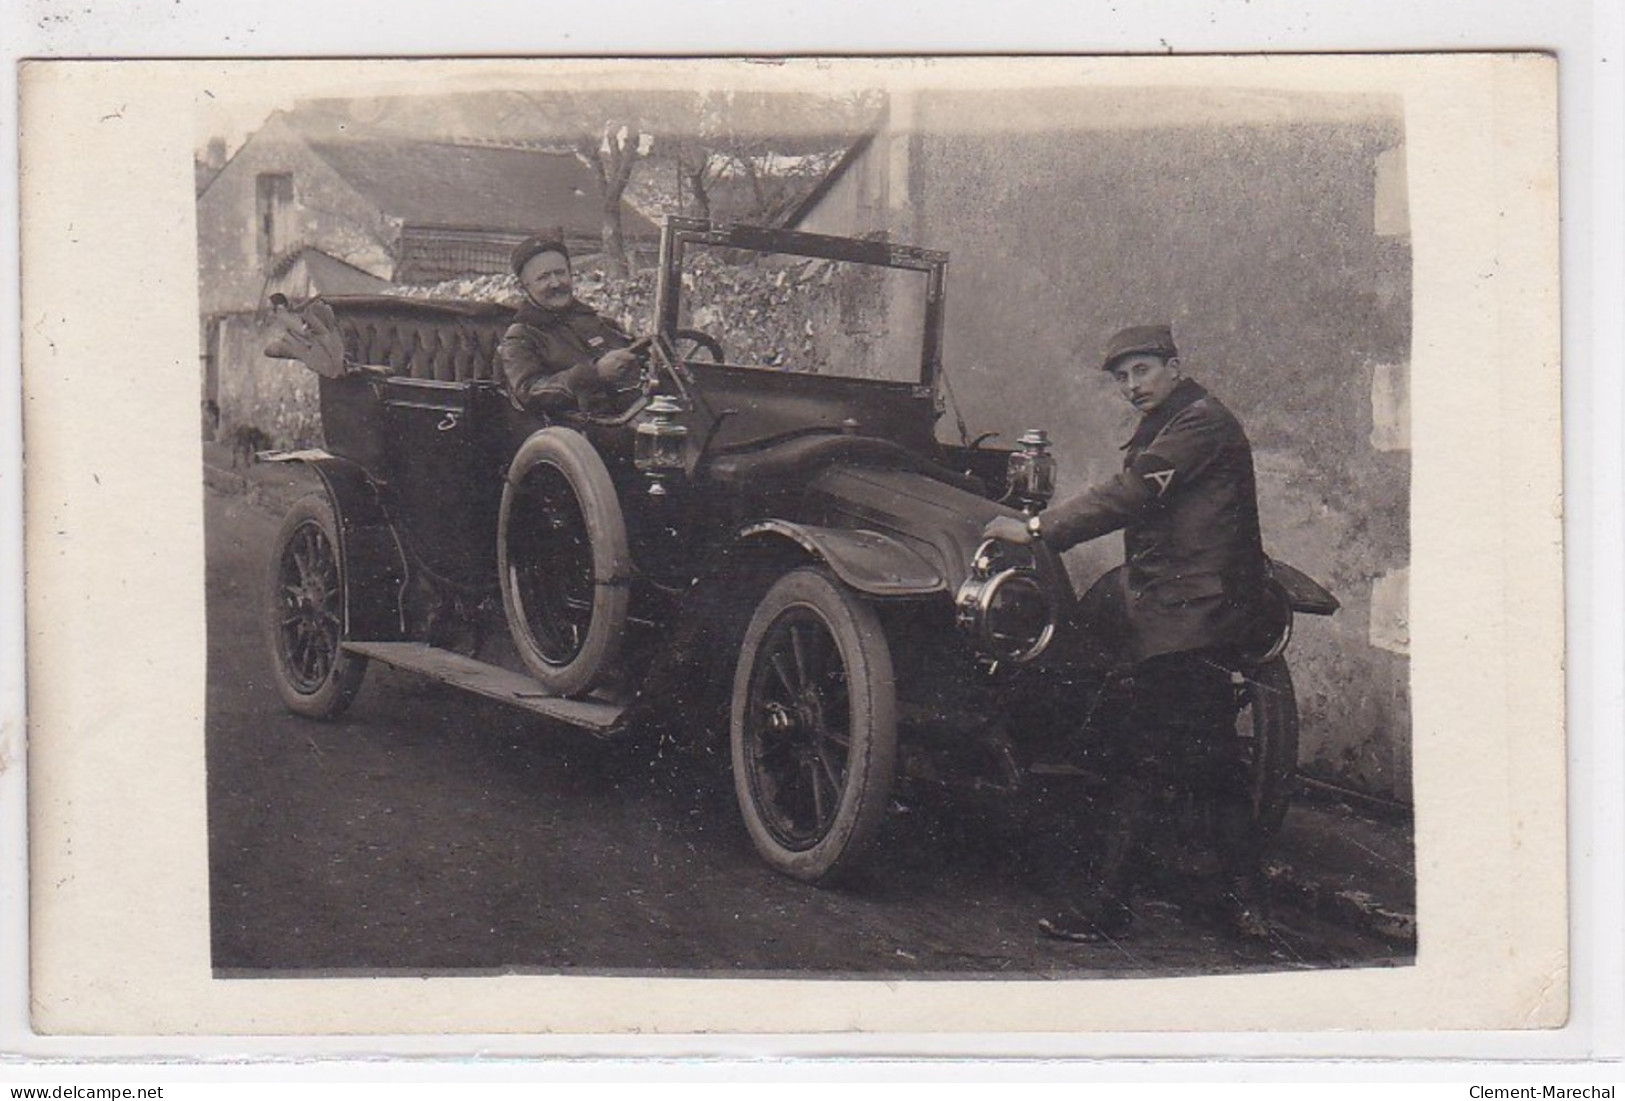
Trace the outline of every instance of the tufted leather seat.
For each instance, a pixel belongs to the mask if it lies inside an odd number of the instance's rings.
[[[344,341],[346,360],[359,364],[388,368],[392,374],[420,379],[454,382],[493,379],[495,349],[515,313],[511,308],[487,303],[450,302],[370,296],[349,298],[329,298]]]

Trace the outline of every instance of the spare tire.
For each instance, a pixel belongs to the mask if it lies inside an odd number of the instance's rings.
[[[550,691],[565,696],[588,693],[613,671],[625,638],[632,567],[625,521],[611,477],[601,457],[585,437],[571,428],[552,426],[531,434],[510,463],[500,507],[498,538],[498,570],[505,613],[515,647],[529,672]]]

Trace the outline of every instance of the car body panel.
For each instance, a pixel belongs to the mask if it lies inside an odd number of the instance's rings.
[[[311,468],[321,479],[337,520],[338,552],[345,585],[346,637],[388,640],[402,638],[405,627],[399,596],[408,570],[393,522],[377,486],[359,464],[319,449],[267,455],[266,461],[299,462]]]
[[[746,543],[772,536],[788,539],[826,564],[840,580],[859,592],[878,598],[919,596],[943,591],[947,586],[944,575],[917,552],[894,537],[862,528],[830,528],[779,520],[768,520],[750,526],[739,534],[741,542]]]
[[[695,409],[684,417],[697,444],[704,442],[707,457],[755,451],[796,434],[827,432],[886,439],[926,454],[934,448],[932,429],[935,417],[932,399],[912,385],[772,371],[753,368],[697,363],[690,365],[696,389]]]
[[[811,479],[805,488],[804,509],[809,518],[832,527],[857,527],[879,532],[913,546],[941,574],[946,589],[956,588],[964,580],[987,519],[1006,510],[994,502],[913,471],[864,467],[842,464],[828,468]]]

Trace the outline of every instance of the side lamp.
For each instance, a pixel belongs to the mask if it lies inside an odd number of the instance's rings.
[[[649,479],[649,493],[653,496],[665,496],[669,491],[666,485],[672,480],[681,478],[685,469],[685,456],[688,428],[675,419],[684,409],[675,399],[667,395],[656,395],[638,417],[635,430],[634,462],[637,469]]]
[[[1028,514],[1034,514],[1045,508],[1053,497],[1056,471],[1056,462],[1051,450],[1051,441],[1043,429],[1027,429],[1018,439],[1018,450],[1010,454],[1007,465],[1007,499]]]

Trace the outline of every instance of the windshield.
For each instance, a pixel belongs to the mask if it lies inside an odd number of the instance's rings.
[[[930,272],[847,260],[790,255],[690,240],[683,248],[679,268],[677,328],[703,331],[721,347],[725,364],[761,370],[913,384],[921,383]],[[696,351],[700,361],[711,357]]]

